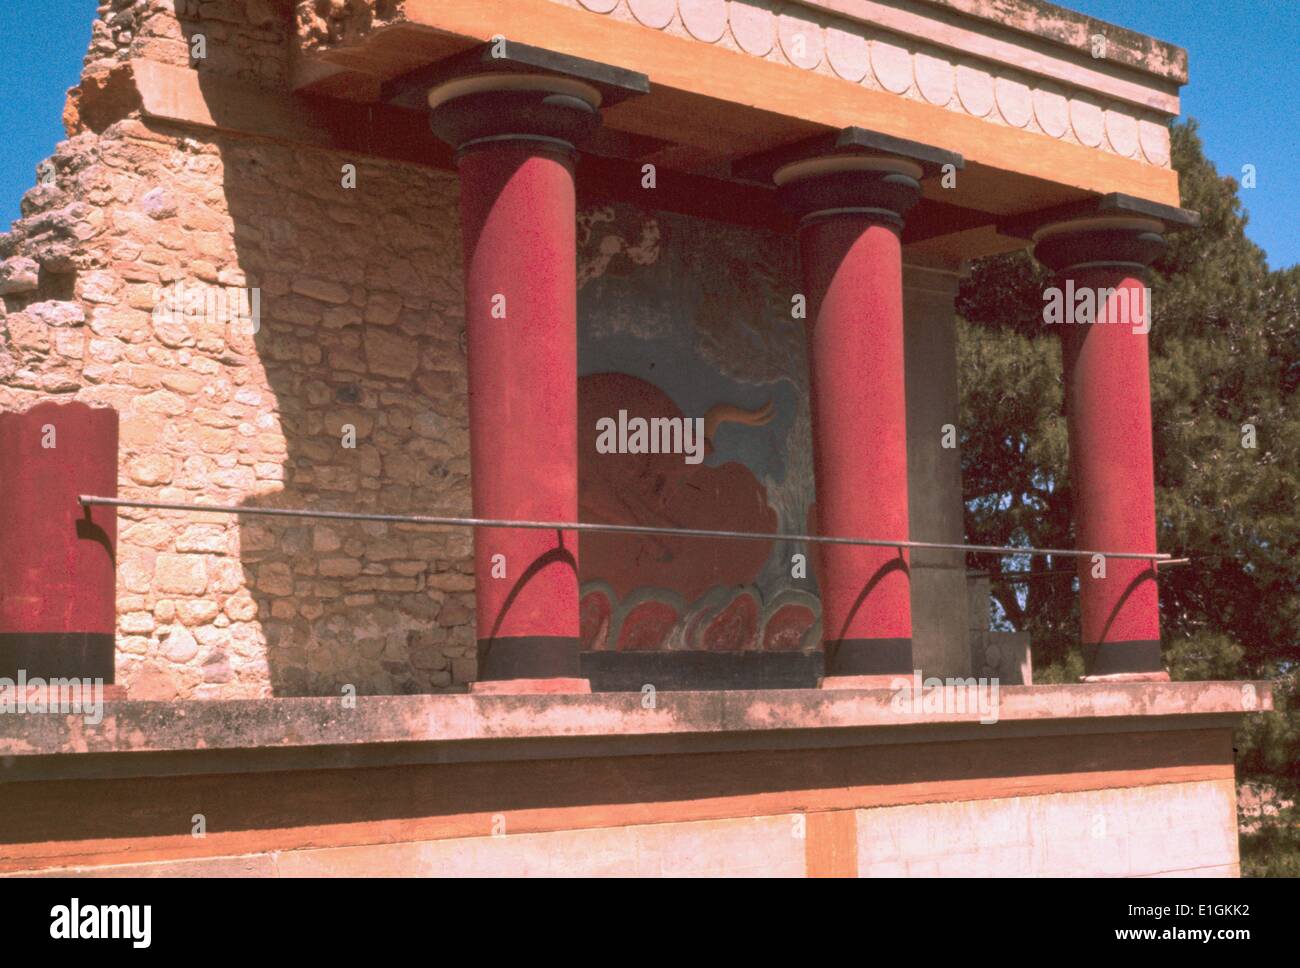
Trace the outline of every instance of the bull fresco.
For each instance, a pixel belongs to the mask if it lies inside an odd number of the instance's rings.
[[[779,236],[615,204],[579,212],[579,424],[580,518],[584,521],[772,533],[802,533],[810,529],[814,498],[803,321],[792,317],[791,296],[798,291],[794,246]],[[579,547],[583,649],[590,651],[813,651],[820,641],[820,607],[808,547],[792,542],[585,533]],[[704,438],[702,461],[664,446],[612,453],[597,443],[600,421],[638,422],[652,426],[697,421]]]

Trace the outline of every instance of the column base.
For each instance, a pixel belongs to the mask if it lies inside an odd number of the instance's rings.
[[[912,673],[894,673],[892,674],[858,675],[836,675],[823,677],[819,680],[817,688],[825,690],[848,690],[893,689],[895,683],[901,680],[911,687]]]
[[[531,635],[479,639],[477,645],[478,682],[526,680],[577,679],[582,678],[580,666],[580,643],[577,636],[553,636]]]
[[[470,683],[469,694],[480,695],[571,694],[588,694],[592,692],[589,678],[529,678],[481,681]]]
[[[827,679],[846,677],[851,678],[882,678],[888,680],[901,676],[910,679],[915,669],[912,652],[912,639],[908,637],[894,638],[861,638],[830,640],[824,641]],[[851,686],[847,688],[863,688],[858,686]]]
[[[115,634],[96,632],[0,632],[0,676],[18,682],[20,672],[25,679],[101,679],[106,685],[113,683],[115,675]]]
[[[1087,682],[1156,682],[1169,681],[1169,676],[1163,665],[1160,640],[1125,640],[1083,644],[1085,673],[1080,681]]]

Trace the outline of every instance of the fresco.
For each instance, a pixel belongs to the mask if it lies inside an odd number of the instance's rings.
[[[809,530],[814,498],[803,321],[791,318],[791,296],[798,291],[794,242],[775,235],[623,205],[583,210],[578,221],[580,519],[587,521],[774,533],[803,533]],[[580,548],[583,648],[595,651],[814,651],[821,641],[815,573],[805,545],[786,541],[746,541],[673,537],[582,534]],[[597,451],[597,422],[622,412],[627,418],[700,419],[705,441],[703,462],[691,464],[682,453],[602,453]],[[794,568],[794,555],[805,555],[806,569]]]

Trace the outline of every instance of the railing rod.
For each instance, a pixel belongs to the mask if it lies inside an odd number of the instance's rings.
[[[1006,572],[997,572],[977,571],[967,572],[965,577],[969,580],[986,579],[1002,581],[1013,584],[1036,579],[1063,576],[1074,578],[1078,578],[1078,572],[1073,569],[1048,570],[1021,572],[1012,571]],[[1170,559],[1166,558],[1156,559],[1157,568],[1181,567],[1191,562],[1191,558]]]
[[[747,540],[766,540],[934,550],[952,550],[1013,556],[1030,554],[1087,557],[1097,555],[1118,559],[1166,560],[1172,556],[1162,553],[1116,552],[974,545],[813,535],[750,532],[594,523],[531,521],[441,516],[381,514],[373,513],[137,501],[86,495],[81,495],[78,502],[84,506],[98,505],[160,510],[383,522],[452,527],[488,527],[630,534],[656,534],[687,537]]]

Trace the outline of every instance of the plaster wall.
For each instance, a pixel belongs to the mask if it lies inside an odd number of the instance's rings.
[[[513,834],[455,839],[299,849],[179,861],[163,861],[54,871],[50,874],[99,877],[184,876],[359,877],[555,876],[782,877],[825,876],[892,877],[1237,877],[1240,872],[1235,825],[1235,788],[1231,779],[938,804],[917,804],[871,809]]]

